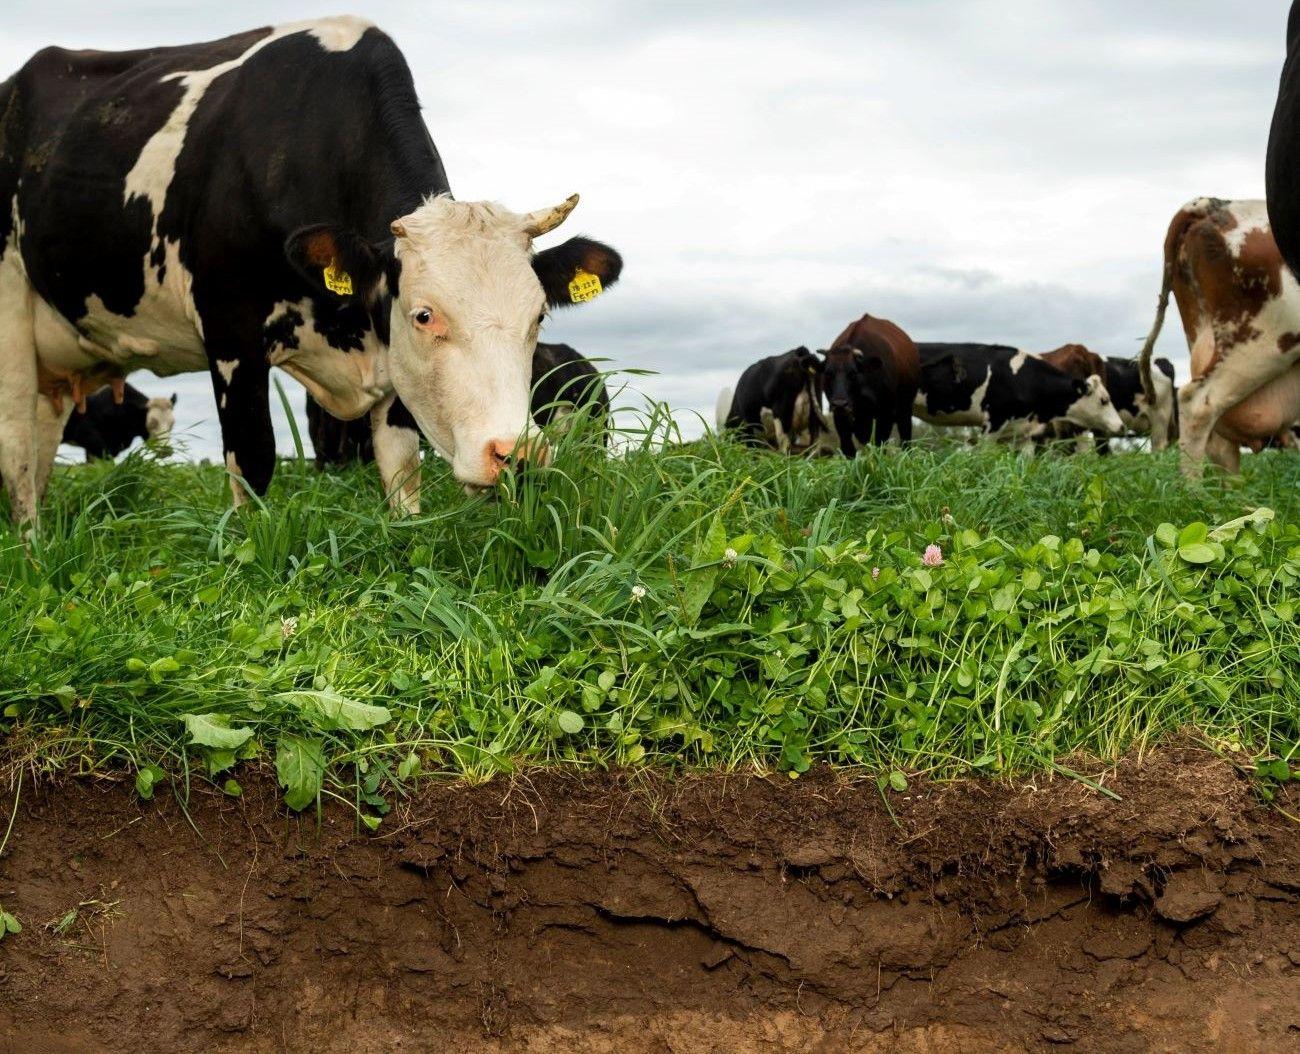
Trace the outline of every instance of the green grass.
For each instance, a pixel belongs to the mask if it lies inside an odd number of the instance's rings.
[[[146,797],[165,780],[238,779],[248,758],[274,762],[294,807],[341,792],[370,815],[419,774],[486,775],[531,764],[758,766],[797,773],[820,761],[865,767],[900,785],[906,772],[1020,771],[1046,767],[1079,750],[1107,759],[1185,727],[1251,758],[1291,760],[1300,741],[1300,640],[1300,456],[1272,452],[1246,458],[1243,478],[1183,483],[1173,453],[1023,457],[1001,447],[946,444],[866,452],[856,460],[794,461],[713,440],[663,446],[669,430],[656,410],[623,458],[606,459],[578,435],[563,445],[554,468],[506,483],[498,499],[465,498],[436,459],[427,465],[422,517],[389,519],[372,468],[325,476],[297,460],[283,461],[263,507],[230,512],[226,475],[219,467],[161,464],[140,452],[118,463],[57,470],[39,537],[27,548],[11,530],[0,535],[0,734],[9,733],[11,763],[43,770],[127,767]],[[1213,528],[1263,506],[1277,516],[1215,534]],[[929,544],[942,548],[942,565],[922,566]]]

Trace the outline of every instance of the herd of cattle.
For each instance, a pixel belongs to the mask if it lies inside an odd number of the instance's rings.
[[[137,435],[158,435],[171,428],[171,400],[149,399],[124,384],[131,370],[209,372],[235,501],[265,491],[275,467],[268,371],[278,365],[308,389],[311,436],[320,462],[373,457],[394,510],[418,512],[421,434],[467,488],[491,487],[505,467],[548,459],[547,443],[530,422],[549,423],[559,401],[609,403],[596,371],[572,349],[536,340],[550,309],[586,302],[618,281],[623,263],[615,249],[581,235],[540,251],[533,243],[566,220],[578,198],[528,213],[453,198],[440,156],[421,117],[409,66],[391,39],[364,19],[339,17],[268,27],[207,43],[124,52],[41,50],[0,87],[0,468],[17,522],[34,522],[61,437],[108,457]],[[1038,355],[999,345],[917,343],[892,322],[864,315],[819,354],[802,348],[755,363],[719,401],[719,425],[783,451],[857,452],[864,444],[910,440],[913,418],[1029,440],[1077,435],[1149,434],[1156,449],[1178,436],[1187,472],[1196,473],[1206,455],[1235,470],[1242,446],[1290,445],[1300,408],[1300,106],[1300,6],[1296,0],[1267,166],[1268,203],[1199,199],[1180,209],[1170,226],[1157,321],[1138,360],[1103,358],[1076,344]],[[1191,348],[1191,378],[1176,391],[1172,367],[1151,355],[1172,293]]]

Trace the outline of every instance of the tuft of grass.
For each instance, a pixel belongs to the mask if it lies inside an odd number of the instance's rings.
[[[150,454],[56,471],[40,534],[27,547],[12,529],[0,532],[0,731],[9,733],[11,761],[40,771],[126,768],[142,796],[210,777],[236,795],[238,767],[259,758],[274,766],[292,807],[343,794],[374,825],[411,780],[436,773],[478,778],[532,764],[755,766],[798,774],[817,761],[865,767],[904,787],[907,774],[1042,769],[1079,750],[1107,759],[1185,727],[1284,773],[1295,762],[1300,735],[1300,628],[1295,601],[1300,573],[1300,458],[1283,451],[1246,458],[1244,477],[1188,485],[1177,475],[1175,454],[1047,455],[1029,460],[996,445],[869,449],[854,461],[785,459],[713,437],[682,443],[664,407],[649,405],[613,455],[581,420],[561,442],[553,467],[506,480],[495,497],[465,498],[437,458],[427,460],[421,516],[390,519],[372,468],[320,475],[300,456],[282,463],[263,505],[231,513],[225,472],[217,466],[161,463]],[[926,547],[937,546],[943,563],[927,566]]]

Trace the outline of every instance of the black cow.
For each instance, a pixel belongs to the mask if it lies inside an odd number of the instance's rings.
[[[375,456],[371,424],[367,416],[348,421],[336,418],[326,410],[308,393],[306,397],[306,412],[309,437],[313,447],[316,468],[322,470],[328,466],[349,464],[354,462],[373,463]]]
[[[784,453],[789,453],[793,444],[805,440],[810,446],[816,443],[822,431],[821,378],[825,367],[821,359],[806,347],[799,347],[783,354],[764,358],[752,364],[744,370],[733,393],[728,387],[720,393],[716,408],[716,421],[719,431],[734,429],[746,443],[753,445],[769,444]]]
[[[136,437],[146,440],[163,437],[169,434],[174,426],[174,409],[177,396],[151,398],[129,384],[124,384],[122,401],[118,404],[112,387],[106,387],[85,399],[84,410],[74,407],[63,430],[62,443],[85,449],[87,461],[113,458],[129,447]]]
[[[547,427],[557,420],[562,422],[578,408],[591,406],[590,414],[604,433],[610,412],[610,398],[601,375],[593,364],[569,345],[539,342],[533,352],[531,414],[538,427]],[[313,444],[317,469],[359,461],[368,463],[374,459],[372,435],[368,421],[364,418],[349,422],[342,421],[329,414],[308,393],[307,410],[309,434]]]
[[[63,393],[91,390],[138,367],[165,374],[206,369],[211,374],[235,503],[267,488],[276,460],[268,394],[269,368],[279,364],[339,418],[371,414],[378,468],[395,510],[418,508],[419,426],[466,487],[490,486],[509,463],[546,455],[544,448],[518,444],[528,422],[530,355],[547,308],[589,300],[618,279],[622,263],[616,251],[583,237],[534,253],[533,240],[561,224],[578,200],[520,215],[492,203],[453,200],[441,159],[424,124],[409,68],[392,39],[362,19],[339,17],[262,28],[207,43],[115,53],[46,48],[0,87],[0,465],[16,520],[33,521],[63,423]]]
[[[1032,439],[1049,431],[1055,422],[1066,422],[1105,434],[1119,433],[1124,426],[1099,376],[1080,380],[1029,353],[1003,345],[956,343],[919,343],[921,378],[914,408],[916,416],[933,425],[976,426],[988,433],[1011,438]]]
[[[559,426],[579,408],[589,407],[592,420],[602,432],[606,429],[611,407],[608,391],[599,371],[591,362],[567,344],[538,342],[533,355],[531,413],[538,427]]]

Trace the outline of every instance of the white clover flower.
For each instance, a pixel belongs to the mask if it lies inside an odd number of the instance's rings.
[[[724,566],[729,568],[734,567],[738,559],[738,552],[733,548],[729,547],[724,551],[723,562]]]
[[[290,616],[281,619],[281,632],[282,640],[287,640],[297,632],[299,621],[298,616]]]
[[[642,599],[646,596],[646,589],[643,585],[637,584],[632,587],[631,592],[632,601],[638,601]]]

